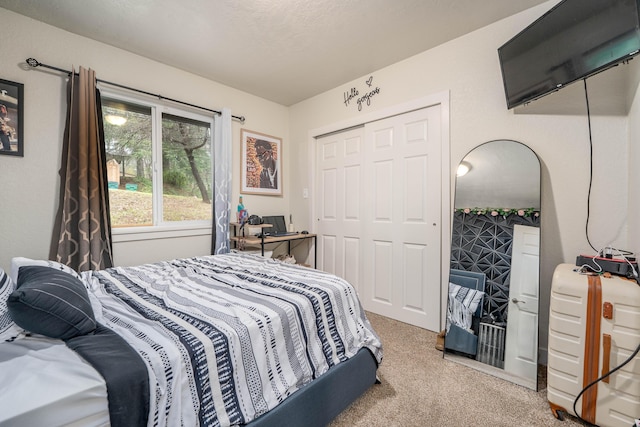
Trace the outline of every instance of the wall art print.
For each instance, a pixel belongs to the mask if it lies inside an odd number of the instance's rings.
[[[282,140],[279,138],[244,129],[241,129],[241,136],[242,149],[241,156],[241,193],[246,194],[252,194],[278,196],[282,196]]]
[[[23,92],[24,94],[23,84],[1,79],[0,80],[0,154],[18,156],[23,157],[23,113],[24,109]]]

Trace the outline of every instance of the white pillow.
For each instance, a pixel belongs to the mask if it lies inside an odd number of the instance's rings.
[[[446,329],[449,330],[450,323],[466,330],[471,330],[472,322],[472,318],[483,298],[484,292],[461,286],[453,283],[449,283],[448,308]]]
[[[453,283],[449,283],[449,295],[457,300],[472,313],[475,313],[485,293],[482,291],[472,289],[465,287]]]
[[[17,325],[15,323],[11,317],[8,310],[7,301],[9,296],[15,289],[15,283],[0,267],[0,342],[5,341],[12,341],[25,332],[24,330]]]
[[[81,280],[82,280],[80,276],[76,271],[69,267],[65,265],[55,261],[45,260],[36,260],[23,257],[14,257],[11,262],[11,278],[16,285],[18,282],[18,276],[20,267],[25,266],[43,266],[58,270],[63,271]]]

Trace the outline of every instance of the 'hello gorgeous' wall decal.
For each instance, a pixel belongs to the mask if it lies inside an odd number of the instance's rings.
[[[372,97],[380,93],[380,87],[373,88],[373,76],[371,76],[364,82],[367,84],[367,88],[361,97],[360,92],[356,87],[352,87],[349,91],[344,91],[344,98],[343,102],[345,107],[349,107],[352,101],[356,102],[358,111],[362,111],[363,105],[370,106]]]

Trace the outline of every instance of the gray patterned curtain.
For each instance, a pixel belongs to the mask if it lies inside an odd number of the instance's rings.
[[[232,187],[231,189],[232,171],[232,146],[231,123],[231,111],[225,107],[215,119],[214,160],[213,171],[214,169],[214,193],[212,235],[212,241],[211,254],[223,254],[230,252],[229,231],[229,226],[231,207]]]
[[[111,229],[106,172],[106,158],[100,96],[96,86],[95,71],[81,67],[77,74],[72,70],[68,85],[68,108],[60,171],[61,180],[60,199],[52,240],[50,259],[63,263],[78,271],[105,269],[113,266],[112,252]]]

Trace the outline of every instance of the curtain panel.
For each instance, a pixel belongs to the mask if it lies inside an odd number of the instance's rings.
[[[223,254],[230,252],[229,230],[232,190],[231,184],[232,178],[232,152],[231,111],[227,108],[223,108],[220,115],[215,116],[214,165],[214,193],[212,235],[212,243],[211,254]]]
[[[100,94],[96,87],[95,71],[81,67],[76,75],[73,69],[68,82],[68,107],[62,154],[60,174],[61,180],[59,205],[52,240],[50,259],[63,263],[78,271],[93,270],[108,268],[113,266],[112,243],[106,168],[106,156]]]

